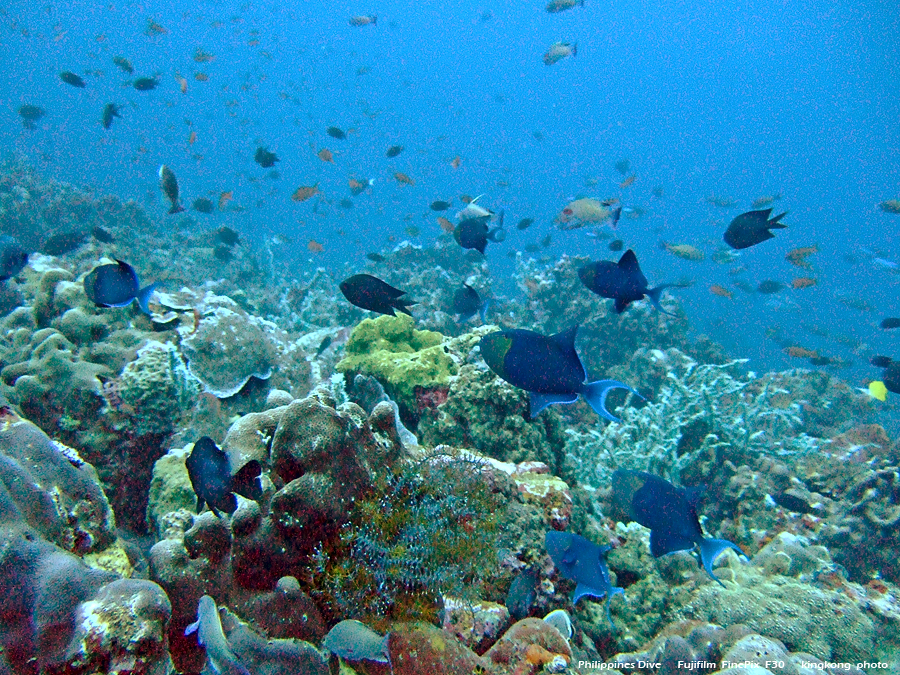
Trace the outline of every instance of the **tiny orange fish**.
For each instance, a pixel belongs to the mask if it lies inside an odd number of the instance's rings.
[[[201,48],[197,48],[193,57],[194,60],[199,63],[204,63],[213,61],[215,57],[213,54],[207,52]]]
[[[328,148],[324,148],[318,152],[317,155],[322,161],[330,163],[334,163],[333,154]]]
[[[808,277],[799,277],[792,280],[791,287],[795,289],[802,289],[817,285],[817,279]]]
[[[444,217],[438,217],[437,221],[442,230],[447,233],[453,233],[455,229],[454,225],[451,221]]]
[[[298,187],[296,191],[292,194],[291,199],[297,202],[302,202],[319,193],[317,185],[311,186],[306,186]]]
[[[733,294],[727,289],[720,285],[714,284],[709,287],[711,293],[720,297],[731,299],[733,298]]]
[[[208,81],[209,78],[207,74],[202,72],[199,72],[195,73],[194,78],[197,81],[204,82]]]
[[[636,174],[631,174],[633,175],[629,176],[622,181],[619,186],[622,189],[626,188],[633,184],[636,179]]]
[[[175,77],[177,81],[178,81],[181,93],[185,94],[187,91],[188,82],[186,78],[177,73]]]
[[[395,172],[394,177],[397,182],[402,185],[407,185],[411,186],[415,184],[413,179],[407,175],[401,172]]]
[[[819,356],[818,352],[797,346],[792,346],[784,349],[783,351],[789,356],[795,358],[818,358]]]
[[[464,204],[468,204],[472,202],[472,198],[469,194],[464,194],[460,196],[460,201],[464,203]]]
[[[193,145],[196,141],[197,139],[197,135],[195,131],[191,131],[188,140],[189,145]]]
[[[452,167],[452,168],[457,169],[461,164],[461,160],[460,156],[456,155],[451,161],[450,163]]]
[[[318,242],[312,239],[308,241],[307,247],[309,251],[315,253],[319,253],[324,250],[324,246]]]
[[[786,254],[785,259],[795,266],[805,269],[812,269],[812,265],[806,260],[807,257],[818,252],[818,247],[814,245],[812,246],[796,248],[790,251]]]
[[[152,19],[148,19],[147,27],[144,32],[145,35],[150,36],[164,34],[169,31],[164,27]]]
[[[252,47],[260,45],[259,44],[259,40],[257,39],[250,39],[247,44]]]
[[[233,191],[227,191],[221,193],[219,197],[218,204],[219,210],[224,210],[228,202],[233,199]]]

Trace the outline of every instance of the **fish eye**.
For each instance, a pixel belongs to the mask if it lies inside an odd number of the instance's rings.
[[[562,212],[566,215],[572,215],[573,211],[571,208],[565,208]]]

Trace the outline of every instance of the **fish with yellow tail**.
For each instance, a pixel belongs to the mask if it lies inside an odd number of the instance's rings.
[[[171,207],[168,214],[176,214],[184,210],[179,201],[179,189],[177,179],[173,171],[165,165],[161,165],[159,171],[159,184],[161,190],[170,203]]]

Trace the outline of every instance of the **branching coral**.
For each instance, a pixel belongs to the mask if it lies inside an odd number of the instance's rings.
[[[698,364],[675,349],[658,356],[668,362],[667,383],[661,388],[657,401],[641,408],[627,407],[622,410],[622,423],[609,425],[604,430],[568,431],[567,458],[577,466],[577,474],[586,483],[597,486],[608,485],[611,474],[617,467],[644,470],[678,481],[682,470],[696,458],[723,450],[738,454],[753,453],[787,455],[810,452],[818,446],[817,440],[797,431],[803,424],[800,405],[773,378],[735,377],[729,372],[747,361],[739,360],[720,365]]]

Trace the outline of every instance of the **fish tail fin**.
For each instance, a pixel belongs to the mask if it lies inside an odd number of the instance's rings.
[[[377,15],[373,15],[372,14],[371,19],[373,25],[377,25]]]
[[[488,298],[482,305],[479,312],[481,317],[482,323],[487,323],[486,319],[488,311],[489,310],[491,301]]]
[[[746,557],[743,551],[735,544],[729,541],[725,540],[709,538],[703,538],[699,544],[701,563],[711,578],[724,587],[723,582],[713,573],[712,566],[717,557],[729,549],[733,550],[741,556]]]
[[[392,303],[392,308],[397,310],[410,316],[412,316],[411,311],[407,308],[416,304],[416,302],[399,298],[398,298]]]
[[[578,44],[576,41],[573,45],[572,54],[572,56],[577,56],[578,50]],[[583,4],[583,0],[582,1],[582,6]]]
[[[174,202],[172,206],[168,212],[171,216],[172,215],[185,211],[184,207],[178,202]]]
[[[645,292],[646,296],[658,311],[669,316],[676,316],[672,313],[667,311],[661,306],[660,301],[662,291],[671,287],[677,286],[677,284],[662,284]]]
[[[606,398],[609,392],[614,389],[625,389],[642,399],[644,398],[634,389],[628,385],[614,380],[601,380],[585,384],[582,393],[583,397],[597,414],[613,422],[620,422],[620,419],[611,414],[605,407]]]
[[[145,314],[150,315],[148,303],[153,293],[161,284],[161,282],[155,282],[142,289],[140,289],[136,297],[141,311]]]
[[[781,218],[787,215],[788,211],[786,211],[768,220],[766,225],[768,228],[781,229],[786,229],[787,225],[779,222]]]
[[[611,617],[610,603],[613,596],[617,594],[621,594],[624,599],[624,588],[620,587],[613,587],[611,586],[609,591],[607,594],[605,605],[607,617],[611,627],[615,632],[615,626]]]

